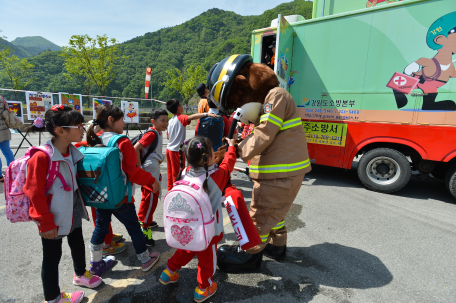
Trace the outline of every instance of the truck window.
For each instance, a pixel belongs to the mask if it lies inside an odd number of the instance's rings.
[[[262,37],[262,42],[261,59],[261,63],[264,64],[265,64],[270,61],[270,57],[271,59],[273,55],[272,49],[268,47],[271,45],[272,45],[273,41],[276,41],[276,34],[272,34],[270,35],[266,35]]]

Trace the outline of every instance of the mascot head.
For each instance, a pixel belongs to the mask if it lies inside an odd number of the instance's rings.
[[[267,94],[273,88],[279,85],[277,77],[271,68],[266,65],[262,64],[253,63],[253,58],[249,55],[232,55],[215,64],[210,71],[207,80],[207,88],[211,91],[210,98],[221,110],[227,113],[231,110],[234,110],[248,103],[255,102],[263,104]]]

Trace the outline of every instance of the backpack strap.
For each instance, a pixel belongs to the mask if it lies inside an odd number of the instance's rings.
[[[25,153],[31,157],[38,151],[43,151],[48,157],[49,162],[49,166],[47,171],[46,180],[45,191],[49,190],[52,186],[56,178],[58,176],[62,183],[65,191],[70,191],[71,187],[67,184],[64,178],[59,171],[60,165],[60,161],[51,161],[52,153],[53,149],[51,145],[46,144],[41,146],[28,148],[30,149]]]
[[[129,138],[125,135],[115,135],[111,137],[108,143],[107,147],[115,147],[115,145],[119,139],[124,138]]]
[[[128,138],[127,136],[123,135],[114,135],[109,141],[107,147],[114,147],[118,140],[122,138]],[[127,184],[128,195],[127,193],[128,198],[128,202],[131,202],[132,198],[132,183],[128,180],[128,176],[127,179]]]
[[[159,137],[158,131],[157,131],[154,129],[149,129],[147,132],[151,131],[155,133],[155,138],[153,142],[148,146],[146,153],[140,160],[142,165],[145,161],[149,156],[149,155],[155,151],[158,145],[158,141]]]

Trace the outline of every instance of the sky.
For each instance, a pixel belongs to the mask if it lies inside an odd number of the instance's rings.
[[[59,0],[22,0],[18,1],[8,0],[0,0],[1,15],[0,24],[1,35],[6,36],[8,41],[13,41],[16,37],[35,36],[41,36],[60,46],[67,46],[70,36],[86,34],[92,37],[105,34],[110,38],[115,38],[120,42],[126,41],[149,32],[153,32],[163,28],[181,24],[214,7],[242,15],[260,15],[266,10],[271,9],[284,2],[291,2],[291,0],[220,0],[216,1],[202,0],[170,0],[166,1],[148,0],[132,0],[128,1],[114,0],[79,0],[75,1]]]

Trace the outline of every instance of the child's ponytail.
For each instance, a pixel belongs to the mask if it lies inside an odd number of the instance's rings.
[[[181,179],[183,170],[184,168],[184,155],[183,148],[186,142],[186,141],[180,145],[179,148],[180,167],[180,168],[177,178],[176,176],[176,181]]]
[[[108,125],[108,119],[110,116],[113,117],[114,121],[118,121],[120,119],[124,117],[124,113],[119,107],[112,105],[108,104],[104,104],[97,108],[97,113],[96,117],[93,121],[87,132],[87,141],[88,145],[93,147],[98,144],[102,144],[101,139],[97,135],[95,131],[95,126],[99,125],[101,129],[105,129]]]
[[[206,152],[204,145],[200,147],[202,154],[203,161],[204,163],[204,167],[206,172],[206,176],[205,180],[203,184],[203,188],[206,193],[208,193],[208,176],[209,178],[208,169],[208,164]]]

